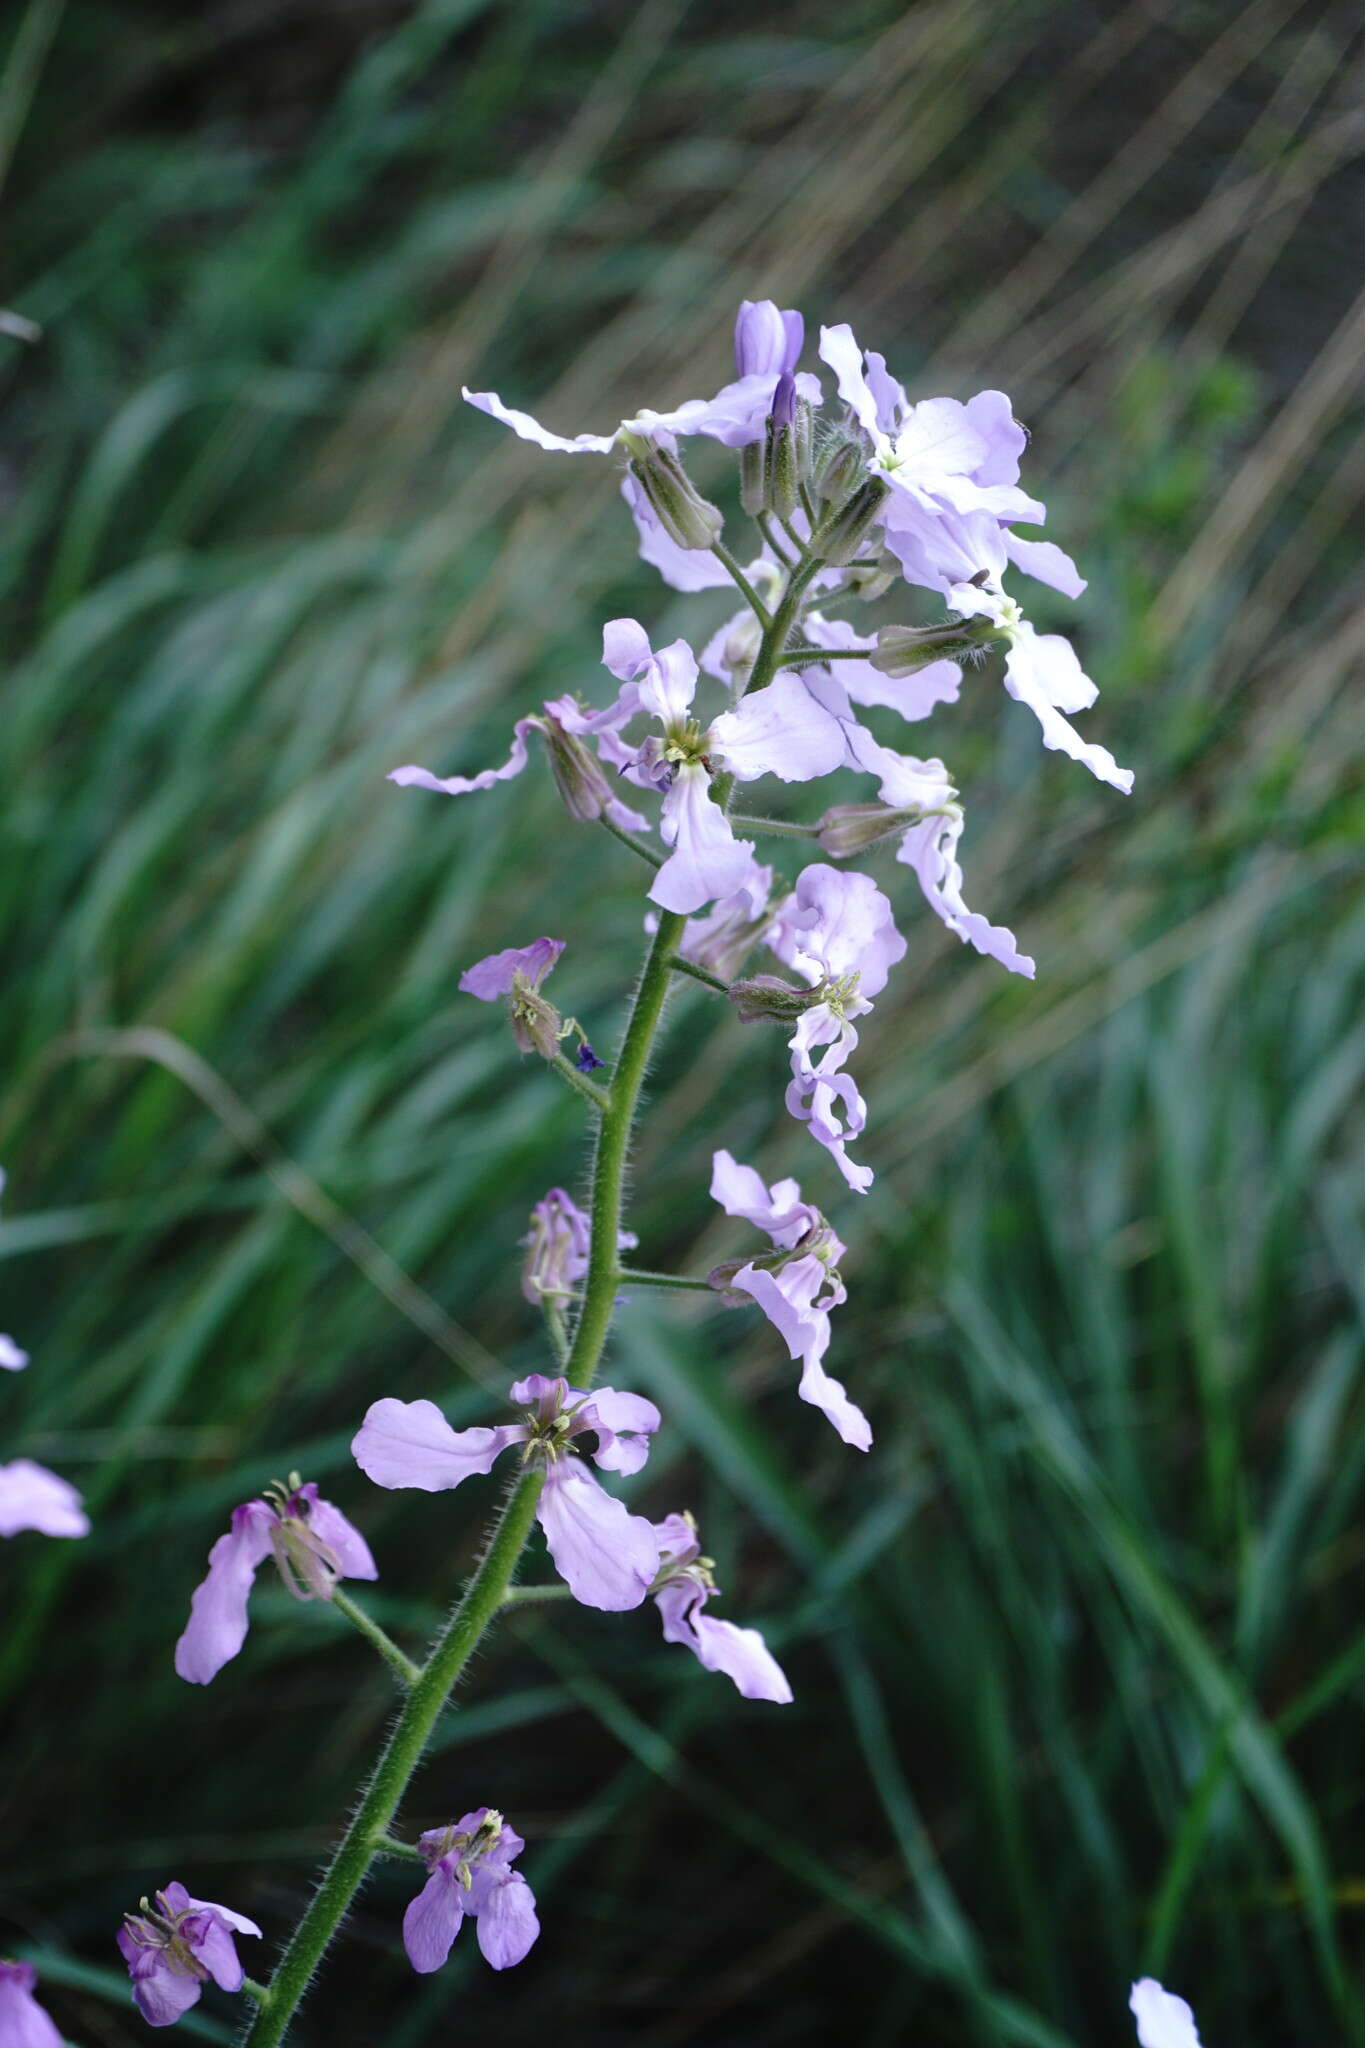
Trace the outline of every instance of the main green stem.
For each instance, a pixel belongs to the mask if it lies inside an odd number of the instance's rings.
[[[582,1389],[591,1386],[611,1322],[618,1287],[619,1237],[630,1136],[651,1048],[668,991],[670,967],[687,921],[683,915],[661,910],[655,935],[638,983],[630,1019],[613,1074],[609,1104],[600,1119],[593,1173],[589,1262],[581,1308],[566,1371],[571,1384]]]
[[[307,1986],[364,1879],[385,1838],[451,1690],[489,1623],[506,1603],[511,1581],[533,1522],[544,1472],[529,1467],[517,1482],[499,1518],[483,1560],[412,1686],[352,1819],[284,1953],[243,2040],[244,2048],[271,2048],[283,2041]],[[619,1237],[630,1136],[653,1041],[664,1008],[672,961],[686,921],[683,916],[663,911],[640,978],[610,1090],[603,1091],[593,1181],[590,1252],[583,1301],[566,1370],[573,1384],[587,1388],[593,1380],[610,1324],[619,1283]]]
[[[371,1866],[456,1680],[487,1626],[502,1606],[533,1520],[545,1476],[540,1469],[528,1467],[518,1479],[499,1518],[485,1556],[412,1687],[350,1822],[267,1988],[263,2004],[244,2037],[246,2048],[270,2048],[282,2041],[318,1963]]]

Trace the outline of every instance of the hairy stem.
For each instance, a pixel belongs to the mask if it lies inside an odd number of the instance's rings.
[[[709,1280],[682,1276],[649,1270],[621,1268],[617,1276],[620,1286],[633,1284],[713,1293]]]
[[[603,814],[598,819],[608,833],[656,869],[662,866],[665,856],[658,853],[629,831]]]
[[[790,838],[817,838],[823,827],[817,823],[803,823],[750,814],[734,813],[731,821],[739,830]]]
[[[420,1669],[392,1640],[378,1623],[355,1601],[338,1587],[333,1587],[331,1605],[349,1621],[373,1646],[405,1687],[411,1687],[417,1680]]]
[[[711,550],[726,569],[765,629],[770,622],[770,615],[766,606],[728,548],[722,542],[716,541]]]
[[[631,1014],[615,1068],[608,1106],[601,1115],[593,1172],[590,1250],[584,1294],[569,1360],[568,1375],[574,1387],[590,1387],[610,1326],[615,1301],[619,1235],[630,1134],[651,1048],[667,994],[670,967],[687,920],[680,914],[661,910],[653,941],[638,983]]]
[[[266,1989],[260,2009],[244,2037],[245,2048],[270,2048],[282,2041],[317,1966],[378,1853],[392,1853],[384,1838],[454,1685],[487,1626],[502,1605],[535,1515],[544,1477],[542,1470],[528,1467],[518,1479],[500,1515],[482,1561],[413,1684],[351,1820]]]
[[[681,957],[676,957],[670,963],[671,971],[685,974],[708,988],[723,994],[728,993],[728,984],[721,978],[692,962]]]
[[[562,1052],[557,1052],[548,1063],[575,1091],[600,1111],[606,1108],[608,1098],[607,1091],[589,1079],[574,1066]]]

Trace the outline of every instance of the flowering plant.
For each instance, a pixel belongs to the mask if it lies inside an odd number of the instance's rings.
[[[583,1605],[621,1615],[654,1601],[665,1638],[732,1682],[741,1700],[788,1704],[793,1688],[758,1631],[706,1611],[721,1593],[691,1514],[639,1515],[604,1481],[638,1475],[666,1418],[640,1393],[596,1383],[618,1299],[628,1287],[689,1287],[720,1305],[759,1308],[801,1370],[797,1390],[853,1449],[870,1451],[873,1423],[824,1364],[844,1291],[842,1235],[794,1178],[770,1184],[722,1147],[713,1152],[712,1199],[749,1234],[708,1276],[675,1276],[624,1263],[636,1244],[623,1216],[632,1133],[670,986],[684,974],[731,1003],[739,1023],[778,1022],[791,1054],[785,1107],[816,1143],[809,1162],[837,1198],[867,1192],[874,1169],[853,1151],[869,1130],[869,1108],[851,1071],[859,1030],[908,951],[892,900],[869,875],[840,865],[882,844],[912,873],[930,910],[963,942],[1016,975],[1035,973],[1011,932],[968,907],[958,852],[965,812],[945,763],[888,747],[861,718],[871,708],[913,724],[958,701],[965,667],[1001,648],[1005,689],[1036,716],[1044,740],[1123,792],[1133,779],[1070,722],[1097,694],[1066,639],[1034,631],[1003,581],[1015,569],[1074,599],[1086,586],[1058,546],[1017,536],[1045,513],[1018,485],[1025,436],[1002,393],[911,401],[878,354],[861,351],[846,325],[823,329],[817,351],[835,390],[799,366],[805,330],[798,312],[746,301],[735,325],[735,377],[711,398],[635,413],[610,432],[561,436],[492,393],[465,393],[471,404],[547,451],[615,457],[642,556],[676,591],[734,590],[741,608],[703,643],[657,646],[633,618],[605,623],[602,685],[517,717],[505,763],[446,775],[412,764],[391,771],[399,788],[456,796],[490,791],[527,771],[538,739],[570,820],[601,824],[647,871],[647,949],[616,1056],[604,1062],[546,992],[567,939],[529,936],[464,969],[459,989],[504,1011],[520,1051],[543,1059],[584,1102],[595,1136],[587,1210],[556,1186],[533,1209],[520,1290],[543,1319],[550,1368],[508,1387],[508,1415],[456,1431],[433,1401],[381,1396],[368,1408],[352,1443],[357,1466],[376,1486],[440,1493],[509,1469],[513,1476],[466,1588],[422,1662],[408,1657],[343,1586],[379,1575],[363,1535],[299,1473],[238,1507],[214,1546],[174,1657],[181,1678],[206,1685],[243,1647],[254,1575],[271,1559],[297,1599],[329,1601],[386,1659],[402,1702],[330,1862],[266,1984],[246,1979],[233,1940],[256,1926],[171,1882],[118,1936],[141,2012],[152,2025],[170,2024],[212,1982],[255,2000],[249,2048],[284,2041],[307,1987],[377,1855],[421,1862],[427,1878],[403,1915],[402,1936],[414,1970],[438,1970],[468,1914],[495,1970],[521,1963],[540,1932],[530,1883],[513,1865],[526,1845],[497,1809],[483,1805],[408,1844],[393,1832],[400,1805],[455,1683],[509,1598],[560,1586],[513,1587],[538,1525],[562,1589]],[[744,561],[727,544],[725,516],[692,482],[681,449],[699,435],[738,452],[740,502],[755,531]],[[814,823],[736,808],[741,784],[817,782],[841,771],[871,779],[876,795],[829,804]],[[909,586],[926,592],[943,617],[862,634],[839,611]],[[814,858],[788,879],[758,858],[758,839],[807,841]]]

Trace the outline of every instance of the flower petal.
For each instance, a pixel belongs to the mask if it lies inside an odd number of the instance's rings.
[[[445,1963],[464,1917],[464,1898],[463,1889],[453,1867],[446,1867],[450,1859],[441,1859],[419,1894],[410,1901],[403,1918],[404,1946],[413,1969],[422,1975],[434,1972]]]
[[[801,1200],[799,1185],[790,1179],[777,1183],[770,1190],[754,1168],[738,1163],[726,1149],[714,1152],[710,1196],[728,1215],[743,1218],[768,1234],[776,1246],[789,1250],[819,1219],[819,1211]]]
[[[610,453],[616,442],[616,434],[602,436],[585,433],[571,438],[556,435],[545,428],[529,414],[506,406],[497,394],[490,392],[478,393],[462,387],[462,396],[465,401],[511,428],[520,437],[550,451],[577,453],[582,452]]]
[[[29,1362],[29,1355],[18,1346],[9,1335],[0,1334],[0,1369],[15,1371],[22,1370]]]
[[[631,1515],[621,1501],[606,1493],[580,1461],[572,1456],[560,1459],[547,1475],[537,1512],[555,1567],[580,1603],[606,1611],[624,1611],[638,1606],[645,1597],[657,1571],[658,1553],[651,1526],[646,1520]]]
[[[1026,541],[1011,532],[1005,532],[1004,543],[1010,560],[1026,574],[1048,585],[1070,598],[1078,598],[1087,587],[1086,579],[1081,577],[1072,559],[1053,543],[1042,541]]]
[[[478,961],[461,975],[458,986],[461,991],[472,994],[481,1001],[491,1002],[511,992],[514,976],[520,974],[536,988],[554,967],[567,942],[542,936],[526,947],[505,949]]]
[[[1005,687],[1011,696],[1028,706],[1038,720],[1046,748],[1063,752],[1125,795],[1132,792],[1134,773],[1118,767],[1112,754],[1098,743],[1085,742],[1062,714],[1062,709],[1077,709],[1094,700],[1095,686],[1084,674],[1069,642],[1057,635],[1038,635],[1029,625],[1019,630],[1006,656]]]
[[[33,1967],[29,1963],[0,1960],[0,2041],[8,2048],[63,2048],[63,2037],[50,2017],[37,2002],[33,1992],[37,1979]]]
[[[654,1402],[635,1394],[603,1388],[593,1391],[589,1404],[581,1413],[580,1420],[590,1427],[600,1425],[600,1442],[592,1457],[597,1467],[629,1475],[641,1469],[647,1461],[650,1448],[649,1437],[661,1427],[661,1414]]]
[[[740,1627],[723,1619],[709,1617],[702,1611],[708,1598],[706,1589],[684,1579],[664,1586],[655,1597],[661,1615],[665,1639],[690,1649],[705,1669],[728,1676],[743,1697],[785,1704],[793,1700],[789,1682],[756,1629]]]
[[[253,1500],[234,1509],[230,1530],[214,1542],[209,1554],[207,1575],[192,1595],[190,1618],[175,1647],[174,1668],[182,1680],[205,1685],[240,1651],[248,1630],[248,1598],[258,1567],[271,1552],[271,1533],[278,1517],[263,1501]]]
[[[412,1489],[433,1492],[453,1489],[471,1476],[488,1473],[498,1455],[511,1443],[526,1439],[525,1424],[470,1428],[457,1433],[432,1401],[404,1402],[388,1396],[371,1405],[352,1443],[352,1452],[359,1466],[374,1483],[390,1489]]]
[[[711,902],[736,894],[749,881],[754,865],[754,842],[737,840],[723,811],[711,798],[708,774],[698,762],[681,766],[665,799],[660,828],[664,841],[675,849],[658,871],[648,894],[662,908],[682,913],[698,912]]]
[[[682,549],[668,534],[636,479],[628,473],[622,480],[621,491],[636,526],[639,558],[656,570],[670,587],[683,593],[693,593],[709,588],[732,587],[729,572],[714,554],[705,549]]]
[[[844,732],[838,720],[813,697],[796,674],[781,671],[767,688],[743,698],[737,707],[715,718],[709,732],[728,769],[741,781],[750,781],[768,772],[787,782],[802,782],[830,773],[846,762]]]
[[[470,777],[460,776],[441,778],[423,768],[409,765],[390,772],[385,778],[401,787],[413,786],[451,795],[484,791],[498,783],[518,776],[526,766],[528,755],[527,735],[532,729],[541,730],[541,721],[533,716],[516,721],[512,746],[507,760],[502,766],[485,770]]]
[[[1036,970],[1035,961],[1020,951],[1010,929],[993,925],[984,916],[967,908],[962,892],[963,871],[956,857],[956,848],[963,826],[963,814],[955,808],[949,816],[929,818],[905,832],[895,855],[898,861],[915,869],[925,899],[947,927],[982,955],[993,958],[1010,971],[1032,979]]]
[[[881,429],[877,403],[866,377],[863,354],[853,335],[851,327],[845,323],[832,327],[822,327],[818,351],[821,358],[835,374],[839,395],[855,415],[868,434],[875,437]]]
[[[1138,2039],[1142,2048],[1200,2048],[1200,2040],[1192,2008],[1185,2000],[1168,1991],[1155,1979],[1145,1978],[1134,1983],[1131,1989],[1129,2006],[1137,2022]]]
[[[371,1552],[362,1535],[335,1505],[319,1497],[316,1486],[311,1483],[300,1490],[308,1500],[308,1522],[310,1527],[337,1557],[342,1577],[375,1581],[379,1575]]]
[[[486,1960],[496,1971],[514,1966],[523,1960],[535,1942],[540,1931],[534,1896],[521,1873],[508,1871],[483,1894],[477,1909],[476,1929],[479,1946]]]
[[[0,1466],[0,1537],[9,1537],[25,1529],[56,1537],[82,1537],[89,1533],[90,1525],[81,1505],[82,1497],[75,1487],[46,1468],[28,1459],[19,1459]]]
[[[798,1391],[801,1398],[820,1409],[845,1443],[866,1452],[872,1445],[872,1431],[865,1415],[849,1397],[843,1385],[825,1372],[818,1356],[812,1353],[805,1361]]]

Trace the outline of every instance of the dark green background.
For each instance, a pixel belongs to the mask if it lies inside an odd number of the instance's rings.
[[[80,2048],[147,2039],[111,1969],[119,1913],[171,1875],[285,1933],[390,1708],[385,1676],[333,1618],[263,1583],[247,1652],[206,1692],[176,1682],[169,1653],[210,1541],[249,1491],[297,1464],[360,1521],[382,1561],[376,1610],[418,1641],[468,1569],[493,1486],[438,1500],[369,1488],[345,1446],[378,1393],[436,1397],[469,1422],[545,1354],[516,1286],[516,1238],[549,1183],[583,1184],[579,1106],[453,987],[479,954],[546,929],[570,941],[555,993],[610,1047],[640,936],[639,880],[626,853],[563,817],[543,775],[458,805],[383,784],[398,761],[469,770],[501,757],[511,719],[553,692],[597,689],[600,620],[633,610],[661,637],[710,631],[724,598],[679,601],[636,565],[609,464],[540,457],[461,405],[459,384],[492,385],[570,432],[716,388],[741,295],[848,320],[922,394],[1003,386],[1034,433],[1025,476],[1087,573],[1073,628],[1102,698],[1085,725],[1139,775],[1127,802],[1051,754],[987,669],[912,744],[943,751],[965,792],[969,901],[1013,926],[1041,969],[1028,987],[957,946],[885,862],[911,951],[863,1036],[875,1191],[858,1205],[781,1110],[782,1044],[683,987],[656,1068],[632,1211],[648,1263],[698,1271],[745,1246],[705,1199],[711,1147],[802,1176],[851,1244],[832,1357],[879,1435],[864,1462],[799,1403],[775,1335],[755,1318],[642,1299],[622,1316],[611,1377],[657,1396],[669,1425],[632,1501],[697,1509],[734,1617],[765,1625],[797,1687],[790,1711],[748,1705],[658,1639],[656,1619],[555,1608],[491,1639],[409,1807],[414,1828],[492,1800],[522,1829],[545,1932],[525,1967],[495,1978],[466,1936],[444,1974],[419,1984],[397,1947],[407,1872],[375,1880],[307,2008],[299,2043],[903,2044],[1128,2042],[1127,1981],[1151,1967],[1194,2000],[1210,2048],[1360,2039],[1362,1573],[1360,599],[1350,532],[1360,499],[1359,48],[1350,9],[1274,4],[689,6],[215,0],[199,8],[33,0],[10,47],[0,108],[7,209],[1,300],[45,327],[38,347],[3,342],[2,1052],[3,1317],[35,1362],[0,1388],[0,1446],[71,1474],[95,1517],[88,1543],[3,1546],[0,1942],[39,1957],[48,2005]],[[214,1992],[196,2015],[223,2040],[235,2016]]]

